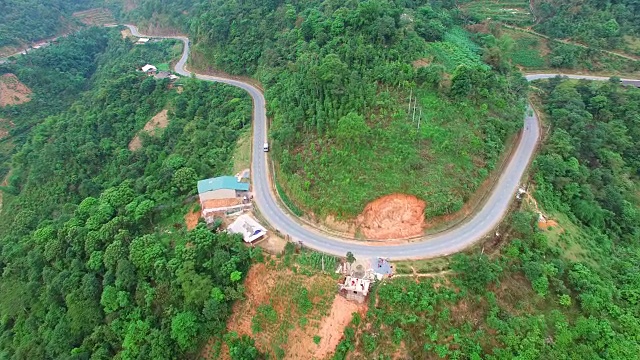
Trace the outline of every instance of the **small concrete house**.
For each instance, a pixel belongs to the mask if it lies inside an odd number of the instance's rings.
[[[367,279],[358,278],[350,276],[346,276],[344,283],[340,287],[340,294],[344,296],[349,300],[354,300],[360,303],[364,302],[368,293],[371,281]]]

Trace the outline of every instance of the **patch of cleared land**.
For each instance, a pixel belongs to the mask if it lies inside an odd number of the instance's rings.
[[[329,315],[322,318],[318,331],[309,327],[306,331],[302,330],[290,337],[290,351],[284,359],[298,359],[302,360],[311,359],[324,359],[333,353],[341,339],[345,328],[351,321],[353,317],[353,313],[359,313],[364,316],[366,309],[366,305],[356,303],[349,301],[336,293]],[[314,336],[319,336],[320,340],[318,344],[315,343]]]
[[[131,37],[132,39],[133,37],[133,36],[130,29],[129,31],[128,27],[127,29],[125,29],[120,32],[123,39]]]
[[[0,140],[8,136],[9,132],[7,125],[10,123],[8,121],[4,119],[0,119]]]
[[[22,50],[20,47],[14,46],[2,46],[4,47],[0,47],[0,58],[9,57],[20,52]]]
[[[366,307],[356,304],[352,304],[337,296],[337,281],[329,275],[316,274],[304,276],[299,268],[292,269],[284,266],[284,262],[266,255],[266,263],[259,263],[252,266],[245,281],[245,299],[236,303],[233,308],[233,312],[227,324],[227,330],[243,335],[248,335],[255,339],[256,347],[269,358],[288,359],[322,359],[333,352],[341,337],[345,327],[351,319],[351,314],[356,311],[364,312]],[[229,359],[228,349],[224,345],[220,354],[215,354],[212,350],[212,344],[216,341],[215,336],[201,354],[204,359]],[[320,340],[317,344],[313,339],[320,335]]]
[[[0,107],[4,107],[10,105],[18,105],[30,101],[31,99],[30,95],[32,92],[27,86],[20,82],[18,78],[13,74],[5,74],[0,77]]]
[[[152,135],[156,135],[157,129],[165,129],[168,125],[168,110],[164,109],[147,122],[141,132],[145,132]],[[130,151],[136,151],[142,147],[142,143],[140,137],[140,131],[131,141],[128,146]]]
[[[115,23],[115,19],[112,14],[108,9],[102,8],[96,8],[87,10],[76,12],[71,15],[76,18],[86,25],[98,25],[111,24]]]
[[[424,212],[426,203],[414,196],[403,194],[392,194],[380,198],[366,205],[365,209],[357,219],[357,225],[361,233],[368,239],[384,240],[389,239],[398,239],[411,237],[421,235],[425,228],[425,221]]]

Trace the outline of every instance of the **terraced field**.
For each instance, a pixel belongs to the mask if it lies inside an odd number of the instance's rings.
[[[462,9],[469,15],[475,16],[480,20],[489,19],[523,27],[527,27],[533,25],[534,20],[529,7],[529,2],[524,0],[500,0],[496,1],[486,0],[481,0],[477,1],[472,1],[462,6]]]
[[[102,8],[95,8],[87,10],[76,12],[71,15],[76,18],[83,23],[87,25],[100,25],[116,23],[112,13],[108,9]]]

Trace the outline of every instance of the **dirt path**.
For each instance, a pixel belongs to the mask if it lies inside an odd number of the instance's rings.
[[[445,275],[446,275],[452,272],[451,270],[446,270],[435,273],[418,273],[416,269],[412,266],[411,265],[412,274],[394,274],[393,277],[423,277],[432,278],[439,277]]]

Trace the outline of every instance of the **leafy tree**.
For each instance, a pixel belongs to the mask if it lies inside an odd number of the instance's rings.
[[[176,314],[171,321],[171,337],[176,340],[181,350],[189,350],[193,345],[193,341],[197,335],[198,328],[196,315],[191,312],[186,311]]]

